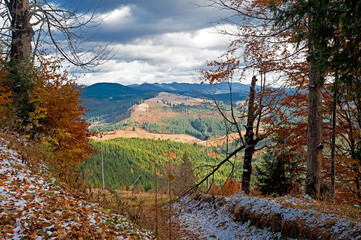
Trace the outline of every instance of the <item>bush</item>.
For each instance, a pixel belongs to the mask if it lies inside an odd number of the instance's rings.
[[[241,190],[241,186],[237,181],[236,179],[232,178],[233,179],[228,179],[225,183],[221,190],[221,194],[225,196],[229,196],[240,191]]]

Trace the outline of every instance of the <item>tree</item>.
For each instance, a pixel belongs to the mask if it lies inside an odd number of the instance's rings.
[[[77,41],[83,39],[82,28],[89,25],[95,18],[94,12],[90,13],[78,14],[75,12],[55,7],[55,5],[45,0],[40,1],[34,0],[0,0],[0,13],[4,21],[3,26],[0,30],[0,36],[9,61],[8,67],[10,73],[9,77],[11,81],[10,86],[13,94],[14,104],[19,116],[26,121],[29,113],[34,109],[29,103],[31,90],[34,86],[32,79],[33,71],[32,66],[36,53],[39,49],[40,42],[44,44],[48,43],[51,48],[58,52],[67,60],[71,63],[77,66],[90,66],[98,64],[100,59],[106,54],[105,48],[101,47],[99,51],[93,55],[88,52],[84,53]],[[34,43],[34,51],[32,48],[32,40],[34,36],[38,37]],[[32,28],[37,27],[36,33]],[[63,45],[64,41],[68,45]]]
[[[90,137],[95,134],[88,130],[89,125],[84,118],[86,109],[82,105],[79,88],[73,79],[71,79],[67,72],[60,72],[61,61],[54,59],[52,60],[41,58],[41,66],[36,75],[35,87],[32,93],[32,98],[31,102],[35,107],[35,111],[30,114],[30,118],[36,127],[36,133],[42,133],[44,141],[48,146],[53,154],[54,162],[52,162],[53,167],[58,170],[67,181],[76,171],[80,164],[93,153],[93,149],[89,143]]]
[[[335,76],[333,91],[336,92],[339,88],[338,79],[349,82],[356,78],[360,63],[360,30],[361,23],[359,19],[354,16],[359,16],[360,1],[300,1],[296,2],[286,1],[282,3],[278,6],[274,5],[274,10],[277,21],[277,26],[285,27],[291,31],[296,38],[298,43],[307,46],[308,52],[308,59],[310,67],[309,72],[309,89],[308,156],[307,160],[308,168],[306,186],[306,193],[317,199],[320,197],[321,167],[322,161],[322,150],[324,147],[322,134],[323,120],[322,113],[323,109],[322,104],[322,93],[326,76]],[[336,102],[336,95],[334,95],[334,102]]]
[[[262,194],[269,195],[273,193],[280,195],[284,195],[290,193],[292,189],[296,182],[300,180],[299,167],[297,166],[299,161],[298,160],[299,156],[295,157],[292,153],[288,153],[286,149],[280,150],[270,150],[265,154],[261,163],[256,166],[256,174],[257,182],[256,184]]]
[[[337,111],[335,117],[335,137],[338,136],[337,141],[332,146],[334,147],[335,169],[337,173],[335,180],[338,186],[334,188],[339,190],[338,198],[339,197],[350,202],[361,202],[361,154],[360,156],[361,148],[361,117],[360,113],[361,105],[361,101],[360,82],[355,81],[353,85],[345,84],[340,84],[338,91],[338,98],[336,107]]]
[[[283,73],[288,79],[283,76],[284,86],[298,86],[299,89],[304,88],[304,70],[307,64],[299,58],[304,54],[304,48],[289,47],[289,45],[296,42],[292,35],[284,29],[274,28],[275,19],[272,15],[270,5],[271,1],[246,1],[212,0],[211,5],[220,9],[232,12],[231,17],[227,18],[224,23],[236,23],[233,28],[229,29],[218,27],[218,31],[222,34],[229,35],[235,39],[230,43],[228,51],[218,60],[212,62],[208,65],[212,69],[202,72],[206,81],[204,81],[212,84],[226,81],[234,76],[238,77],[240,81],[244,79],[246,75],[256,72],[261,76],[260,89],[256,91],[250,91],[250,95],[248,101],[248,106],[242,110],[241,119],[244,119],[245,129],[246,133],[243,137],[240,130],[242,126],[237,127],[240,139],[245,147],[243,180],[242,183],[242,189],[249,193],[250,189],[250,182],[252,171],[252,157],[255,151],[257,151],[256,146],[263,140],[271,136],[276,130],[266,127],[265,122],[272,122],[272,126],[276,127],[282,124],[283,119],[277,115],[279,111],[287,106],[286,102],[280,100],[285,92],[281,89],[275,90],[270,86],[271,81],[267,81],[266,75],[277,74]],[[239,119],[231,121],[235,125],[239,125]],[[255,76],[252,83],[255,82]],[[226,118],[225,114],[221,115]]]
[[[234,24],[232,29],[217,27],[219,32],[230,36],[236,39],[231,42],[229,50],[223,57],[222,61],[214,61],[218,66],[231,66],[228,55],[236,56],[232,62],[235,66],[231,68],[240,72],[240,77],[248,70],[252,69],[264,73],[274,73],[280,76],[284,86],[295,87],[294,96],[285,95],[285,101],[280,98],[276,99],[283,103],[276,109],[279,113],[278,120],[264,118],[264,121],[273,126],[276,134],[276,138],[282,139],[285,132],[290,132],[280,120],[285,119],[294,126],[301,125],[302,129],[307,131],[307,168],[306,191],[310,196],[316,199],[320,199],[320,188],[322,176],[323,159],[325,155],[325,139],[330,135],[322,135],[328,131],[324,126],[324,118],[323,113],[326,109],[327,104],[323,105],[326,79],[332,83],[334,92],[339,91],[340,84],[344,83],[350,86],[355,82],[359,81],[361,65],[360,57],[361,21],[356,16],[360,16],[360,1],[331,1],[327,0],[319,1],[251,1],[211,0],[209,5],[232,13],[231,17],[225,18],[224,22]],[[305,94],[298,91],[308,89],[308,103],[299,104],[305,110],[304,106],[307,105],[308,116],[306,125],[300,121],[291,121],[285,116],[284,105],[287,101],[294,99],[304,99]],[[207,78],[212,82],[222,80],[227,73],[220,67],[216,71],[212,78]],[[297,137],[304,136],[298,128],[290,128],[293,132],[289,135],[301,134]],[[290,111],[304,119],[303,115],[290,107]],[[242,57],[245,65],[240,65],[241,59]],[[299,147],[300,152],[304,151]],[[295,142],[288,139],[289,142]]]
[[[176,195],[180,195],[185,191],[191,187],[193,186],[195,179],[193,167],[193,164],[187,152],[186,151],[183,155],[181,163],[175,166],[174,175],[175,175],[175,179],[172,184],[174,191]]]
[[[29,0],[12,0],[8,1],[1,1],[0,4],[5,4],[10,22],[11,35],[9,71],[10,86],[11,88],[14,101],[14,105],[18,112],[19,117],[25,119],[32,110],[31,106],[29,105],[30,95],[30,90],[33,85],[31,81],[32,77],[31,70],[30,58],[32,51],[31,41],[34,35],[33,29],[30,23],[31,16],[30,11]]]

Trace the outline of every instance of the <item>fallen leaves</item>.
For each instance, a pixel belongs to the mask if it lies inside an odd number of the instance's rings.
[[[84,200],[75,198],[54,183],[55,179],[47,179],[39,174],[30,170],[26,165],[21,163],[21,160],[18,154],[4,146],[3,142],[0,138],[0,157],[1,161],[0,170],[0,239],[12,239],[16,238],[41,239],[120,239],[155,239],[149,231],[138,229],[123,216],[109,213],[105,214],[99,205],[87,202]]]

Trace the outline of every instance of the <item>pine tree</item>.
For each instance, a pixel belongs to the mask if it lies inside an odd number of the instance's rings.
[[[193,168],[193,164],[187,152],[186,151],[183,155],[181,164],[175,167],[175,179],[173,183],[172,182],[173,188],[173,189],[176,195],[180,195],[194,184],[195,178]]]
[[[256,184],[262,194],[267,195],[274,193],[280,195],[284,195],[288,193],[292,190],[293,185],[292,184],[297,178],[297,172],[295,166],[298,156],[294,160],[291,154],[284,151],[279,153],[272,151],[268,151],[265,155],[261,164],[256,166],[256,172],[257,182]]]

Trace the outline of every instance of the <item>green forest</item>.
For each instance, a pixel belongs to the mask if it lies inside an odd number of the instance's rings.
[[[96,188],[100,188],[102,183],[101,166],[101,145],[103,145],[103,149],[105,185],[112,189],[117,189],[131,186],[138,177],[140,178],[134,185],[139,188],[147,191],[153,188],[155,171],[159,172],[163,178],[170,164],[173,167],[180,164],[183,156],[187,154],[192,162],[195,180],[202,178],[206,173],[207,156],[205,147],[200,145],[174,142],[166,140],[157,140],[133,138],[118,138],[112,140],[102,141],[95,141],[91,144],[97,149],[98,153],[89,158],[81,165],[80,170],[84,172],[89,184]],[[231,165],[226,165],[215,174],[214,179],[217,185],[222,185],[231,171]],[[209,154],[209,165],[212,166],[221,161],[224,155]],[[239,159],[235,173],[235,177],[240,177]],[[208,151],[212,154],[213,148],[209,147]]]
[[[100,121],[105,123],[92,127],[92,130],[101,131],[111,131],[119,129],[125,126],[138,126],[152,133],[184,134],[188,134],[199,139],[204,139],[206,136],[211,137],[218,137],[226,134],[226,129],[224,124],[220,115],[215,112],[214,106],[209,105],[208,103],[200,105],[191,106],[183,104],[169,104],[169,106],[156,106],[163,110],[176,112],[182,114],[172,118],[168,117],[162,118],[162,121],[158,123],[142,122],[142,123],[134,121],[130,118],[131,114],[127,112],[129,108],[135,104],[139,104],[143,102],[143,99],[137,98],[127,100],[122,100],[106,102],[100,102],[90,101],[84,105],[92,110],[87,113],[87,118],[89,122],[95,122]],[[120,122],[118,118],[123,118]]]

